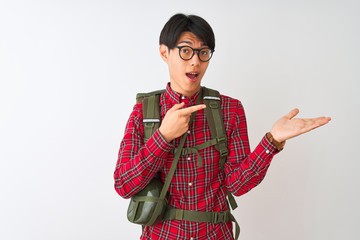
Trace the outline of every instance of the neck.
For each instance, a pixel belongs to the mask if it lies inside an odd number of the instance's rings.
[[[183,88],[180,87],[175,84],[171,84],[170,82],[170,86],[172,90],[183,95],[187,97],[191,97],[192,96],[199,91],[201,87],[200,85],[197,87],[193,89],[189,90],[188,91]]]

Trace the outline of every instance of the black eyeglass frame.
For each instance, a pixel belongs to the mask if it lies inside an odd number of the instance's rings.
[[[186,61],[187,61],[193,58],[193,57],[195,53],[196,52],[197,52],[199,60],[202,62],[207,62],[212,58],[213,54],[215,51],[215,50],[208,48],[195,49],[189,46],[174,46],[179,49],[179,54],[180,58]],[[193,52],[190,58],[186,59],[185,59],[182,57],[180,52],[182,48],[185,48],[183,47],[187,47],[191,49],[192,49]],[[199,56],[200,52],[201,51],[205,49],[209,49],[211,52],[211,54],[208,60],[205,61],[201,59],[200,54]]]

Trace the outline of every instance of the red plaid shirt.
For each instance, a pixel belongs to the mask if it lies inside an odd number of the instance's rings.
[[[236,196],[244,194],[259,184],[264,177],[274,155],[279,152],[269,141],[265,135],[253,152],[250,151],[247,132],[247,128],[244,110],[239,100],[221,95],[221,106],[223,113],[224,123],[228,138],[228,146],[229,152],[224,171],[221,171],[219,164],[219,153],[214,146],[199,151],[203,159],[203,167],[197,167],[197,154],[193,153],[180,157],[177,167],[169,188],[169,203],[171,207],[188,210],[203,211],[224,211],[228,209],[226,201],[226,188]],[[179,145],[180,138],[175,139],[171,143],[167,143],[158,130],[153,135],[145,145],[143,141],[142,103],[138,103],[134,107],[127,124],[124,137],[121,143],[116,168],[114,175],[116,191],[124,198],[129,198],[146,186],[159,170],[163,183],[175,157],[171,150]],[[223,240],[233,239],[232,222],[213,224],[173,220],[169,220],[144,229],[140,239],[149,240],[166,239],[183,240],[187,239],[206,240],[210,239]],[[188,136],[184,144],[184,148],[201,144],[212,139],[206,118],[204,110],[199,110],[193,122],[189,127]],[[185,108],[194,105],[199,94],[198,92],[189,98],[173,91],[168,83],[165,93],[160,96],[161,119],[174,104],[185,102]]]

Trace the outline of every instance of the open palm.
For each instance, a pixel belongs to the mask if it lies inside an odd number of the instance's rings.
[[[295,108],[286,115],[277,120],[273,126],[271,133],[276,140],[280,142],[284,141],[302,134],[312,130],[323,125],[327,124],[331,119],[330,117],[322,117],[305,119],[303,118],[293,118],[299,113],[299,109]]]

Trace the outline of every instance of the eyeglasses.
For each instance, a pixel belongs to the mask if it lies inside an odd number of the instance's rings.
[[[209,61],[211,58],[213,54],[214,50],[209,49],[211,48],[193,49],[192,47],[188,46],[177,46],[175,47],[179,49],[179,55],[182,59],[186,61],[191,59],[194,55],[196,51],[198,55],[200,61],[205,62]]]

